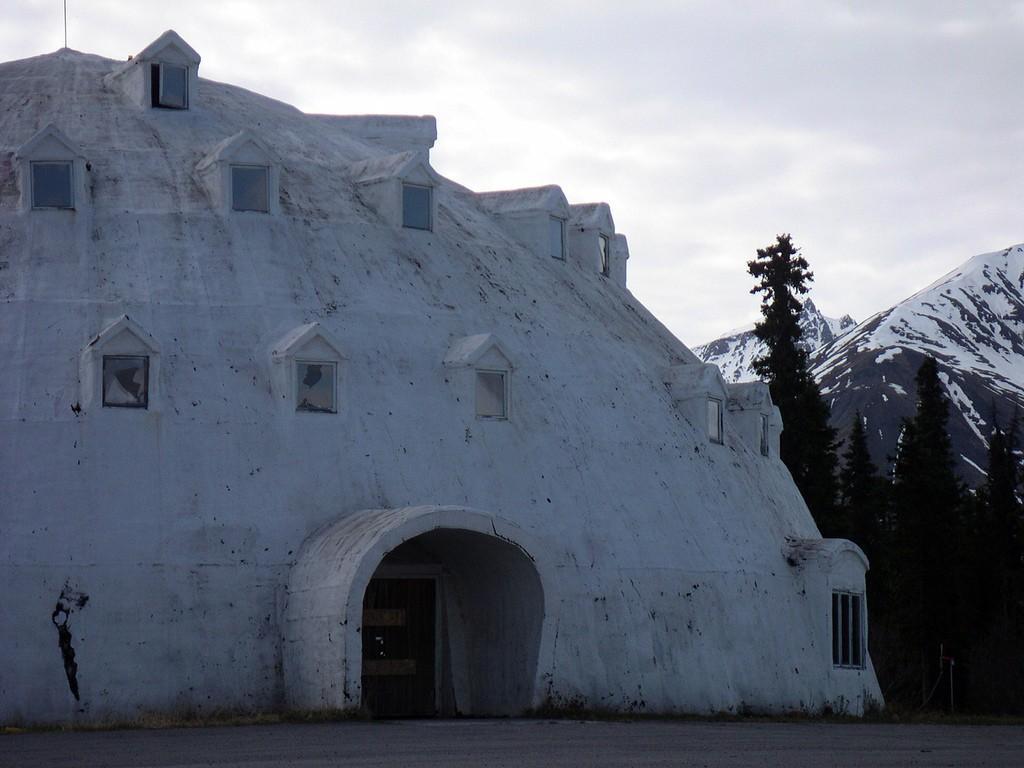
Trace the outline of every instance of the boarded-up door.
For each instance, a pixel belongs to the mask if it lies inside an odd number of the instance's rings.
[[[363,705],[376,717],[431,716],[435,714],[435,641],[436,635],[435,582],[432,578],[404,579],[371,579],[364,596],[362,631],[362,685]]]

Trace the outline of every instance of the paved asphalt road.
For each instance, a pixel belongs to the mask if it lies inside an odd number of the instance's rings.
[[[24,733],[0,736],[0,766],[39,767],[218,766],[300,767],[433,766],[681,766],[815,768],[834,766],[997,766],[1024,767],[1024,727],[787,723],[718,723],[673,721],[599,722],[523,720],[355,722],[158,730]]]

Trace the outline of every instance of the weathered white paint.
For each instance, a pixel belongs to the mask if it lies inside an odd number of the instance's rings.
[[[704,368],[620,283],[597,274],[595,236],[615,230],[606,206],[572,207],[577,240],[593,259],[557,261],[526,247],[470,191],[436,175],[434,232],[407,231],[369,201],[350,169],[387,166],[395,148],[248,91],[203,80],[187,111],[149,109],[120,87],[118,62],[66,50],[0,66],[0,578],[6,589],[0,613],[0,720],[67,721],[131,716],[140,712],[352,705],[358,657],[342,621],[388,548],[416,537],[477,606],[498,595],[502,606],[541,590],[544,608],[534,661],[511,648],[494,701],[473,687],[489,648],[473,649],[474,628],[502,618],[471,609],[452,633],[453,683],[471,711],[506,711],[545,700],[642,711],[812,710],[845,702],[852,712],[880,696],[872,670],[833,670],[830,656],[829,591],[836,582],[863,590],[864,560],[846,555],[802,561],[792,556],[793,541],[821,539],[778,454],[762,458],[726,411],[724,445],[707,445],[705,416],[680,407],[663,371]],[[89,343],[125,314],[160,354],[150,410],[104,408],[87,395]],[[248,128],[280,161],[279,213],[238,215],[213,198],[196,168],[224,140]],[[73,211],[24,211],[15,151],[51,122],[87,157],[84,205]],[[296,413],[274,355],[317,323],[339,355],[338,414]],[[453,342],[479,333],[501,337],[501,354],[514,362],[509,420],[476,419],[471,366],[445,366]],[[51,615],[58,600],[67,609],[81,699],[71,696]],[[370,518],[389,522],[375,534],[311,556],[324,531],[362,530]],[[521,591],[503,591],[495,573],[513,573]],[[456,547],[461,536],[491,536],[478,547]],[[532,571],[510,553],[532,555]],[[528,618],[535,598],[514,610]]]

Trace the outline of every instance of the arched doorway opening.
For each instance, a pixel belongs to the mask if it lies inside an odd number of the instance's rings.
[[[550,558],[541,552],[542,545],[515,525],[493,515],[459,507],[416,507],[358,512],[318,529],[304,544],[291,571],[282,617],[285,689],[289,706],[304,709],[367,709],[376,716],[513,715],[537,704],[539,670],[550,668],[553,646],[551,623],[555,602]]]
[[[363,599],[361,688],[363,707],[375,716],[488,715],[516,714],[530,707],[543,619],[543,591],[535,567],[521,549],[496,537],[460,529],[436,529],[405,542],[384,557],[367,586]]]

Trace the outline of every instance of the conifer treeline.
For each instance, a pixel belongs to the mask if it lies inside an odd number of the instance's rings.
[[[957,479],[948,429],[948,404],[934,358],[925,357],[916,377],[917,414],[904,422],[892,477],[882,478],[870,458],[863,421],[858,412],[839,463],[826,406],[808,370],[806,356],[799,348],[798,301],[813,276],[788,235],[781,235],[747,267],[759,281],[752,292],[762,294],[762,321],[754,330],[769,352],[754,364],[756,372],[768,381],[773,400],[782,413],[784,428],[781,452],[824,537],[849,538],[868,555],[869,647],[886,700],[910,706],[994,713],[1024,713],[1024,514],[1017,417],[1000,426],[993,406],[987,482],[973,493]]]

